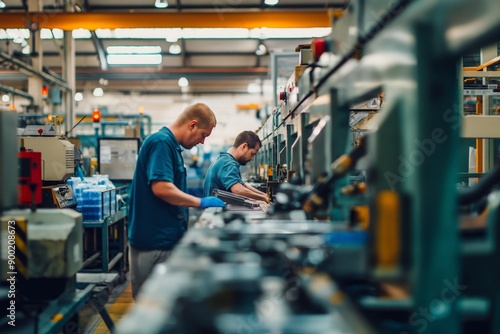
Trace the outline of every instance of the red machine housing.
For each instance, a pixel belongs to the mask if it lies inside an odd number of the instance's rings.
[[[18,152],[19,168],[18,191],[18,202],[19,206],[31,205],[34,199],[34,203],[38,205],[42,203],[42,176],[41,153],[23,150]]]

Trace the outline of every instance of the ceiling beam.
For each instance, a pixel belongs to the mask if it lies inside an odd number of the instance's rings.
[[[25,28],[31,23],[37,22],[40,28],[57,28],[65,30],[71,30],[82,28],[92,30],[104,28],[112,29],[119,28],[259,28],[263,27],[272,28],[299,28],[322,27],[331,27],[331,16],[341,16],[342,10],[317,10],[315,11],[294,12],[286,11],[249,12],[157,12],[143,13],[139,12],[131,13],[97,13],[93,12],[67,13],[4,13],[0,14],[0,28]]]
[[[161,52],[161,55],[167,57],[185,57],[208,56],[217,56],[221,57],[228,56],[255,56],[255,52],[221,52],[217,51],[213,52],[184,52],[180,54],[171,54],[167,51],[163,51],[165,52]],[[76,56],[95,56],[102,57],[98,53],[93,51],[87,52],[80,51],[75,53]],[[50,51],[44,51],[43,54],[44,57],[56,57],[60,56],[60,52]],[[268,56],[269,55],[264,55],[260,57]],[[184,49],[184,45],[180,47]],[[104,61],[106,59],[104,53]]]
[[[207,4],[193,4],[195,5],[185,4],[179,5],[179,0],[177,0],[175,4],[169,4],[168,8],[178,10],[217,10],[222,11],[245,10],[258,10],[263,9],[272,11],[275,10],[302,10],[307,11],[313,9],[320,9],[324,10],[329,9],[337,9],[341,10],[345,8],[345,4],[333,5],[327,5],[323,3],[313,4],[280,4],[272,7],[265,4],[263,0],[261,0],[262,5],[241,3],[241,0],[236,0],[214,1]],[[96,4],[90,6],[89,10],[96,11],[118,11],[141,10],[157,10],[157,9],[152,1],[151,4],[136,4],[126,5],[128,4],[118,5]]]
[[[94,31],[91,31],[91,38],[97,53],[97,54],[101,67],[102,70],[107,70],[108,66],[106,57],[106,53],[102,44],[101,40],[99,39]]]
[[[148,73],[148,72],[137,73],[131,72],[108,72],[110,71],[101,73],[95,72],[93,73],[77,72],[76,77],[76,81],[97,81],[102,78],[111,81],[140,81],[144,87],[151,86],[157,81],[162,80],[170,80],[177,81],[180,77],[185,77],[190,81],[207,81],[205,80],[214,81],[236,79],[246,80],[250,78],[254,79],[267,77],[267,73],[251,73],[243,72],[245,73],[234,72],[217,74],[215,73],[183,73],[177,72],[173,73],[155,72]]]

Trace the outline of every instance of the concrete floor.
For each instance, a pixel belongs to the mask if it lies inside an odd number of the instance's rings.
[[[103,290],[98,299],[103,301],[107,300],[104,305],[114,323],[118,323],[121,318],[126,314],[134,302],[131,292],[131,288],[129,275],[127,272],[126,279],[123,283],[112,283],[108,288]],[[86,334],[106,334],[110,332],[96,308],[89,304],[86,304],[79,313],[80,321],[81,333]]]

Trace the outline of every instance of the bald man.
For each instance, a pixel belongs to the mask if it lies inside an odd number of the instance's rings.
[[[204,104],[199,103],[186,108],[172,125],[162,128],[157,132],[147,137],[140,149],[130,193],[129,222],[128,236],[130,248],[130,257],[132,292],[134,298],[156,264],[166,261],[172,250],[185,233],[187,229],[188,217],[188,207],[202,208],[213,207],[223,207],[225,203],[215,197],[198,198],[187,193],[186,171],[181,153],[183,148],[190,149],[198,144],[203,144],[216,125],[216,118],[212,110]]]

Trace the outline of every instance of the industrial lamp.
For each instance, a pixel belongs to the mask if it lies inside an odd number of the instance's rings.
[[[168,3],[167,0],[156,0],[155,3],[155,7],[158,8],[164,8],[168,7]]]

